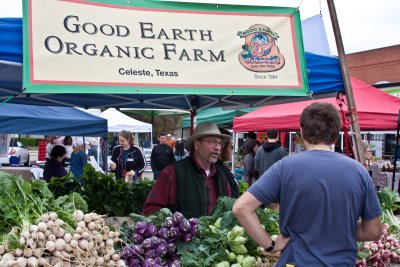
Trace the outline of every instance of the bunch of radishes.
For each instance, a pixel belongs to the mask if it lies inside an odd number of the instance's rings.
[[[14,245],[9,242],[4,244],[0,245],[0,267],[51,266],[126,266],[114,249],[114,244],[120,241],[118,231],[111,231],[101,216],[94,213],[84,214],[82,211],[76,210],[73,215],[76,222],[76,228],[69,227],[65,222],[58,217],[57,213],[51,212],[42,215],[39,222],[35,225],[29,225],[28,230],[17,233],[19,237],[18,243],[20,248],[15,249],[11,249]]]
[[[368,256],[362,259],[357,260],[356,267],[373,266],[383,267],[388,266],[389,263],[395,263],[399,261],[400,247],[399,242],[396,236],[389,233],[389,225],[383,223],[382,236],[379,241],[374,241],[366,242],[362,243],[362,247],[359,250],[359,255],[368,253]]]

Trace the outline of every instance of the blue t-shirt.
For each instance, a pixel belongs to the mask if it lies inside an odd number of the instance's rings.
[[[70,170],[73,174],[75,178],[79,178],[80,179],[83,174],[83,170],[84,166],[87,162],[87,157],[83,150],[81,150],[80,149],[78,153],[72,153],[71,155],[70,166]]]
[[[280,230],[283,235],[292,237],[290,242],[283,252],[277,266],[283,266],[287,263],[293,263],[297,266],[354,266],[356,261],[357,249],[356,233],[357,221],[360,217],[365,220],[373,219],[381,215],[380,206],[370,177],[365,167],[346,156],[330,151],[312,150],[286,157],[275,164],[263,174],[257,182],[247,190],[261,202],[267,205],[271,203],[280,202]]]

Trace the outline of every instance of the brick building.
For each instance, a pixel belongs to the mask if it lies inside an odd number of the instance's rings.
[[[378,84],[385,82],[393,83],[400,82],[400,44],[395,46],[385,47],[366,51],[349,54],[346,55],[346,58],[350,75],[355,77],[371,85]]]
[[[371,85],[395,96],[400,97],[400,45],[395,45],[371,50],[354,53],[345,55],[350,75],[362,80]]]

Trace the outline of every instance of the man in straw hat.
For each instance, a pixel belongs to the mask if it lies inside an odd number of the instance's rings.
[[[143,214],[147,216],[165,207],[169,208],[172,212],[179,211],[187,218],[198,217],[209,214],[212,209],[216,206],[217,198],[221,196],[231,196],[231,191],[224,172],[219,169],[216,164],[222,147],[223,142],[230,138],[230,135],[221,134],[216,124],[209,122],[205,122],[198,125],[195,130],[193,135],[188,138],[185,143],[185,149],[190,152],[190,156],[186,158],[176,162],[162,170],[153,188],[144,205]]]

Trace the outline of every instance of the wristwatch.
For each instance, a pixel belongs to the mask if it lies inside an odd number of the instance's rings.
[[[267,252],[272,252],[275,248],[275,241],[272,240],[272,241],[271,245],[267,248],[264,250]]]

